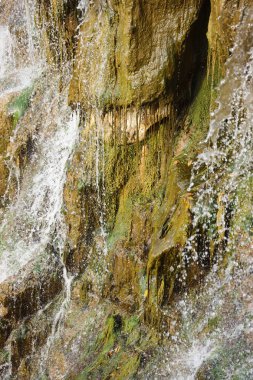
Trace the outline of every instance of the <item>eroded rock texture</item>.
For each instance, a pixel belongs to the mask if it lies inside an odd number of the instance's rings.
[[[59,75],[59,91],[65,92],[69,81],[68,101],[71,108],[80,110],[80,138],[68,167],[66,182],[64,188],[64,206],[62,210],[67,230],[64,259],[68,271],[75,276],[72,289],[71,304],[61,333],[53,343],[48,356],[45,379],[123,379],[156,377],[148,365],[157,365],[161,354],[156,351],[157,347],[171,344],[167,337],[178,333],[182,314],[175,305],[189,291],[199,289],[206,275],[216,262],[217,254],[224,251],[235,213],[222,208],[222,193],[217,194],[219,209],[215,211],[214,224],[217,229],[217,241],[212,240],[203,226],[192,226],[194,208],[198,188],[203,185],[200,176],[195,187],[189,190],[193,164],[197,155],[203,151],[209,125],[210,114],[216,107],[217,87],[226,72],[225,62],[230,55],[236,37],[236,25],[240,24],[250,4],[246,1],[230,0],[116,0],[72,1],[45,0],[38,2],[35,16],[52,76]],[[59,306],[59,294],[64,286],[62,278],[62,264],[56,260],[53,265],[44,263],[38,274],[32,265],[22,283],[13,289],[16,279],[11,279],[0,287],[1,346],[11,345],[14,379],[37,379],[40,365],[39,351],[49,335],[55,309]],[[12,99],[0,100],[0,130],[4,137],[0,144],[0,196],[4,195],[7,187],[8,169],[4,162],[7,151],[11,152],[14,160],[21,173],[33,148],[33,138],[43,114],[43,108],[40,103],[47,84],[37,86],[33,98],[37,115],[30,108],[30,96],[17,120],[7,112]],[[195,227],[202,231],[195,248],[199,258],[195,263],[192,257],[186,262],[184,254],[186,242]],[[11,132],[22,117],[29,127],[18,134],[18,143],[8,147]],[[196,374],[196,379],[203,379],[212,369],[212,361],[206,361]],[[217,322],[208,320],[199,334],[203,334]],[[221,216],[225,218],[226,234],[219,231]],[[37,311],[48,304],[48,319]],[[247,346],[251,347],[252,337],[246,336]],[[51,112],[57,116],[57,106]]]

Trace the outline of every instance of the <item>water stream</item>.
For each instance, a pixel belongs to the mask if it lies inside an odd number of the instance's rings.
[[[218,107],[211,117],[210,128],[206,141],[206,148],[198,157],[193,168],[191,182],[188,190],[194,192],[196,187],[196,203],[193,209],[193,232],[189,238],[184,251],[186,267],[182,282],[186,279],[186,272],[192,264],[201,266],[212,260],[212,270],[199,292],[186,292],[175,307],[182,318],[181,324],[176,333],[168,336],[171,341],[169,351],[159,355],[164,357],[164,364],[156,366],[160,368],[148,378],[179,380],[195,380],[199,370],[205,368],[205,378],[216,379],[253,379],[252,356],[253,309],[251,304],[252,290],[251,280],[253,264],[251,254],[253,247],[252,228],[253,202],[251,197],[253,172],[253,12],[245,13],[242,23],[237,28],[237,39],[231,56],[226,65],[226,75],[219,88]],[[222,269],[224,254],[228,255],[228,265]],[[206,235],[204,243],[200,246],[199,241]]]
[[[54,127],[50,122],[45,122],[42,129],[36,139],[36,151],[29,165],[26,169],[19,194],[16,200],[5,214],[5,218],[0,229],[1,243],[0,270],[0,282],[11,276],[15,274],[31,259],[43,253],[52,236],[51,235],[60,224],[64,181],[65,183],[66,165],[72,151],[78,135],[78,126],[79,120],[77,112],[72,113],[65,103],[61,109],[61,113],[58,118],[57,122]]]
[[[59,255],[63,270],[64,289],[62,302],[54,318],[52,330],[42,355],[41,364],[45,361],[51,344],[64,316],[70,299],[71,285],[73,277],[68,275],[63,259],[63,251],[65,239],[65,227],[62,213],[64,184],[66,179],[67,166],[79,135],[79,109],[72,111],[68,104],[68,89],[69,75],[65,79],[65,89],[59,92],[60,82],[60,75],[52,74],[42,62],[40,58],[43,54],[36,54],[36,48],[37,38],[33,23],[34,15],[34,3],[26,0],[22,4],[24,8],[19,14],[26,29],[26,39],[23,44],[27,47],[25,61],[19,62],[15,52],[15,36],[10,31],[8,25],[1,25],[0,30],[0,98],[11,95],[18,96],[29,87],[34,86],[30,101],[29,116],[21,119],[18,123],[11,139],[12,150],[15,154],[15,147],[22,143],[23,136],[27,135],[27,139],[29,159],[21,175],[15,162],[15,158],[10,152],[7,158],[10,171],[9,182],[14,174],[17,180],[17,192],[16,196],[5,212],[4,218],[0,226],[0,283],[18,275],[18,280],[22,279],[22,270],[30,263],[34,266],[41,256],[51,255],[47,248],[49,243]],[[8,363],[6,375],[6,379],[11,378],[11,363]],[[67,66],[65,71],[69,73]]]
[[[37,34],[33,21],[35,10],[34,4],[27,0],[23,0],[17,4],[13,5],[11,14],[3,20],[7,24],[1,24],[1,19],[4,15],[0,15],[0,33],[1,37],[0,48],[0,97],[19,92],[30,86],[36,78],[38,78],[43,70],[44,64],[43,52],[40,48],[38,32]]]

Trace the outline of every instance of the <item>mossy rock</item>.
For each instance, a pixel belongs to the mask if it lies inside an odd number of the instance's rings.
[[[33,92],[33,87],[30,87],[26,89],[8,105],[8,110],[11,115],[12,115],[13,121],[13,126],[15,127],[20,119],[25,113],[25,112],[29,106],[31,97]]]
[[[142,327],[138,316],[135,315],[131,316],[114,313],[108,316],[102,329],[97,337],[96,341],[90,346],[89,350],[86,354],[89,358],[84,370],[74,380],[103,379],[114,378],[120,380],[134,379],[141,363],[141,354],[146,350],[150,350],[154,348],[157,342],[155,338]]]

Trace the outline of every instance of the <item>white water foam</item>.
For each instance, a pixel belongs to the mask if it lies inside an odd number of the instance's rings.
[[[61,212],[63,197],[63,187],[65,182],[66,172],[66,165],[74,146],[78,136],[79,114],[77,111],[72,112],[65,104],[65,108],[61,110],[57,124],[53,133],[48,133],[49,124],[38,138],[37,147],[38,152],[33,159],[31,164],[27,170],[24,180],[24,184],[21,188],[20,193],[15,203],[11,206],[6,215],[0,230],[1,243],[0,260],[0,282],[15,274],[31,259],[41,254],[45,249],[51,238],[51,234],[55,231],[61,220]]]

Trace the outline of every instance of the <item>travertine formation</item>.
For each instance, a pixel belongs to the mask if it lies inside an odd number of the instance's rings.
[[[237,25],[241,20],[248,3],[242,0],[97,0],[84,2],[56,0],[40,0],[36,16],[37,26],[43,31],[42,38],[48,61],[53,73],[63,77],[71,72],[68,100],[73,109],[81,108],[80,138],[69,166],[64,191],[64,214],[67,230],[67,237],[64,258],[68,271],[76,276],[73,284],[71,310],[67,316],[62,335],[53,346],[48,359],[48,379],[119,379],[146,378],[145,366],[152,361],[158,345],[162,344],[161,331],[175,332],[180,316],[173,306],[184,292],[197,286],[213,265],[212,241],[205,262],[192,264],[187,273],[183,272],[183,250],[192,228],[192,208],[195,202],[196,188],[189,191],[190,178],[194,158],[202,151],[209,124],[210,113],[216,106],[217,87],[225,72],[225,62],[233,45]],[[45,335],[39,328],[37,336],[34,327],[38,305],[44,306],[50,299],[57,305],[59,293],[63,285],[56,264],[39,276],[35,273],[19,288],[6,296],[7,283],[0,286],[0,315],[6,326],[1,324],[1,347],[8,338],[13,346],[13,368],[17,379],[35,379],[39,364],[39,355],[29,345],[36,341],[36,349],[44,344],[49,328],[45,319]],[[29,156],[29,139],[34,131],[33,123],[22,110],[21,119],[27,117],[27,128],[17,147],[10,145],[9,140],[17,121],[8,112],[8,107],[18,94],[0,100],[0,163],[0,198],[5,194],[9,169],[4,163],[8,148],[21,170]],[[18,298],[19,312],[12,308],[12,298]],[[43,86],[38,86],[35,101],[39,102],[40,91],[44,91]],[[38,287],[41,282],[45,296],[40,300]],[[19,334],[20,345],[17,349],[15,334]],[[30,300],[31,293],[37,298],[35,304]],[[19,349],[26,341],[25,354]],[[207,238],[203,233],[199,248]],[[204,378],[200,371],[197,379]],[[6,322],[6,314],[11,322]]]

